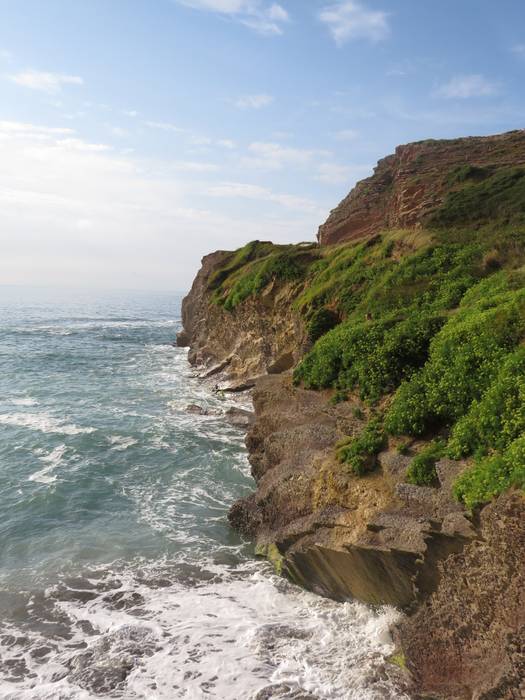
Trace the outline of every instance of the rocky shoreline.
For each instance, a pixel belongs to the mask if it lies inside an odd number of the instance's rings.
[[[254,541],[258,553],[268,557],[279,572],[310,591],[338,600],[357,599],[373,605],[390,604],[405,611],[405,616],[393,632],[398,651],[392,659],[414,698],[444,700],[523,700],[525,696],[525,500],[522,491],[509,490],[481,509],[470,512],[452,495],[452,484],[468,463],[443,458],[436,463],[436,484],[424,486],[406,482],[407,465],[426,443],[416,438],[406,443],[390,438],[376,457],[376,468],[358,478],[340,467],[335,448],[341,439],[359,434],[365,424],[367,409],[356,393],[334,402],[334,389],[312,391],[294,384],[291,371],[310,346],[305,320],[292,304],[298,293],[294,281],[270,281],[262,291],[229,310],[213,301],[212,284],[229,254],[219,251],[205,257],[192,289],[183,302],[183,327],[178,344],[189,347],[189,360],[224,391],[252,390],[255,418],[248,428],[246,441],[256,492],[232,505],[229,518],[233,527]],[[360,232],[368,205],[363,203],[364,184],[345,200],[320,233],[326,238],[335,220],[346,236],[358,219]],[[403,149],[380,164],[378,176],[365,186],[375,196],[385,190],[385,168],[393,165],[406,176],[410,158],[429,152],[427,142]],[[505,163],[508,154],[501,155],[500,143],[525,144],[522,132],[487,140],[476,140],[474,145],[487,161],[493,149]],[[464,144],[452,142],[454,157],[447,159],[448,167]],[[367,234],[375,228],[374,217],[366,221]],[[382,207],[392,215],[392,204]],[[446,148],[438,148],[441,159]],[[424,175],[434,172],[429,165]]]
[[[393,604],[407,612],[403,622],[393,631],[399,652],[394,658],[403,668],[403,682],[411,685],[414,698],[513,700],[524,696],[525,610],[521,567],[525,559],[525,502],[521,493],[509,493],[485,508],[477,519],[472,517],[451,497],[451,483],[461,463],[438,462],[439,488],[407,485],[403,479],[410,457],[390,448],[379,455],[380,469],[359,480],[343,475],[334,457],[334,443],[360,428],[359,407],[351,402],[330,405],[328,392],[307,391],[293,386],[289,370],[258,377],[252,395],[256,420],[248,428],[246,442],[257,491],[232,505],[229,518],[233,527],[255,541],[256,551],[268,557],[279,571],[306,589],[339,600],[355,598],[370,604]],[[284,330],[282,337],[259,338],[250,330],[249,339],[240,332],[246,311],[211,321],[202,279],[210,271],[206,258],[197,283],[185,302],[185,319],[193,308],[193,325],[201,330],[196,337],[186,325],[180,343],[190,342],[189,362],[200,365],[203,377],[228,357],[231,365],[248,373],[266,373],[288,350],[290,339]],[[224,387],[248,378],[238,369],[230,375],[226,367],[213,373],[213,381]],[[268,316],[253,322],[271,328],[272,305]],[[291,337],[298,322],[294,319],[288,328]],[[219,353],[215,328],[223,344]],[[232,330],[223,336],[226,326]]]

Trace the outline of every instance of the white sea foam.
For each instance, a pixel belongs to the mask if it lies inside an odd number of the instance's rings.
[[[57,480],[57,475],[52,473],[62,462],[67,449],[66,445],[62,444],[53,449],[50,453],[38,457],[40,461],[44,462],[47,465],[42,469],[30,475],[28,480],[45,484],[51,484]]]
[[[22,656],[35,677],[24,679],[15,692],[8,682],[0,686],[2,697],[20,700],[95,699],[93,679],[131,661],[133,668],[118,690],[109,691],[102,697],[150,700],[253,700],[260,690],[271,687],[276,689],[267,697],[282,700],[300,692],[318,700],[400,700],[405,697],[390,679],[385,658],[393,649],[388,629],[400,615],[390,607],[374,611],[358,603],[339,604],[303,591],[270,573],[268,565],[252,562],[235,569],[209,563],[206,571],[188,572],[188,581],[181,580],[181,572],[173,568],[171,585],[165,580],[171,572],[164,567],[153,569],[108,572],[106,577],[86,578],[86,592],[101,591],[96,598],[83,602],[49,591],[49,598],[57,597],[56,610],[70,619],[72,640],[62,643],[51,664],[37,663],[27,648]],[[78,641],[88,641],[88,652],[74,651]],[[87,625],[97,633],[87,638],[83,631]]]
[[[90,427],[80,427],[74,424],[69,424],[61,420],[54,417],[48,413],[43,412],[41,413],[22,413],[0,414],[0,424],[23,427],[38,431],[45,433],[53,433],[67,435],[74,435],[93,432],[97,429]]]
[[[31,397],[23,397],[21,398],[15,398],[11,399],[11,403],[15,405],[22,406],[34,406],[38,405],[38,401],[35,399]]]
[[[119,451],[123,451],[137,444],[138,440],[130,436],[127,437],[115,435],[117,436],[109,436],[108,441],[114,450]]]

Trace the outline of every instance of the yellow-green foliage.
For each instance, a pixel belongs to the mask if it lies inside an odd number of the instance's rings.
[[[450,226],[472,224],[482,221],[523,222],[525,218],[525,167],[502,168],[493,173],[471,166],[464,166],[452,172],[449,180],[449,184],[463,183],[460,189],[449,192],[443,205],[430,217],[429,226]]]
[[[313,244],[307,245],[274,245],[269,243],[254,241],[232,254],[225,264],[211,276],[208,284],[209,288],[214,290],[214,300],[228,310],[232,310],[245,300],[261,291],[274,279],[291,282],[299,281],[304,277],[309,266],[317,256],[316,248]]]
[[[294,381],[312,389],[335,388],[336,402],[357,389],[363,401],[385,405],[384,430],[393,435],[433,437],[450,434],[447,453],[455,458],[474,457],[475,467],[460,478],[455,494],[471,507],[484,502],[510,485],[523,485],[523,446],[520,441],[525,429],[525,273],[525,227],[485,223],[483,227],[464,228],[450,227],[412,233],[388,232],[371,240],[319,249],[315,246],[275,246],[257,241],[232,254],[209,281],[216,302],[231,310],[274,280],[290,281],[296,288],[296,309],[303,315],[314,346],[294,371]],[[461,208],[478,207],[480,197],[492,192],[484,210],[515,219],[525,179],[520,172],[488,173],[466,168],[453,175],[457,197],[445,202],[450,222]],[[383,428],[374,422],[361,435],[339,447],[339,458],[354,474],[362,474],[374,465],[376,453],[384,443]],[[415,483],[433,483],[437,451],[432,448],[414,459],[407,478]],[[518,196],[518,203],[512,204],[509,193]]]
[[[386,436],[384,432],[381,420],[377,417],[370,420],[360,434],[356,437],[351,437],[344,440],[338,445],[337,454],[338,460],[347,466],[350,472],[357,476],[361,476],[375,468],[376,464],[376,455],[386,446]]]
[[[444,456],[444,450],[445,446],[443,442],[436,440],[427,445],[411,462],[407,471],[407,482],[422,486],[434,486],[437,482],[436,462]]]

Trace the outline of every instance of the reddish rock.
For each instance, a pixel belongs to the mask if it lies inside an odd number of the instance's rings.
[[[499,167],[525,164],[525,129],[495,136],[462,138],[451,140],[427,140],[397,147],[395,153],[379,161],[372,176],[359,182],[349,194],[330,214],[326,222],[319,227],[318,238],[321,244],[328,245],[354,239],[370,237],[387,228],[409,228],[423,225],[430,214],[440,206],[450,188],[448,176],[455,167],[466,165],[481,167]]]

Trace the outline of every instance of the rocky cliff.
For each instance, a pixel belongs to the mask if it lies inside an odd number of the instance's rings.
[[[448,193],[470,172],[473,177],[480,177],[500,168],[525,164],[525,129],[495,136],[462,138],[453,140],[429,140],[399,146],[394,154],[380,160],[372,176],[358,183],[346,198],[333,210],[325,223],[319,228],[318,239],[323,246],[373,235],[383,229],[404,228],[416,226],[424,226],[443,203]],[[455,168],[458,176],[454,181],[453,172]]]
[[[184,305],[180,344],[190,345],[189,360],[224,388],[251,388],[256,418],[245,439],[257,490],[231,506],[230,519],[282,573],[306,588],[338,600],[356,598],[372,604],[389,603],[407,612],[395,633],[401,663],[414,697],[454,700],[516,700],[525,696],[525,606],[523,580],[525,568],[525,501],[522,490],[508,487],[524,483],[520,440],[524,434],[525,318],[525,228],[520,218],[525,209],[524,172],[516,165],[525,161],[525,133],[516,132],[499,137],[406,145],[380,164],[366,195],[360,183],[321,229],[321,243],[356,237],[360,240],[333,247],[286,247],[256,242],[234,253],[218,252],[206,257]],[[427,189],[415,209],[408,205],[401,183],[414,175],[415,162]],[[470,224],[489,200],[490,208],[471,234],[456,227],[460,215]],[[431,210],[439,229],[419,226]],[[476,462],[469,444],[490,455]],[[385,233],[384,226],[419,225]],[[453,241],[444,223],[454,218]]]
[[[210,286],[212,277],[228,260],[231,254],[224,251],[218,251],[204,257],[190,292],[183,301],[182,308],[183,329],[178,336],[178,345],[190,347],[189,356],[190,363],[200,367],[206,377],[216,376],[223,381],[223,387],[233,390],[241,390],[254,385],[256,379],[262,375],[282,372],[294,366],[303,354],[306,342],[305,326],[301,316],[291,308],[291,301],[294,297],[294,286],[270,284],[256,297],[252,297],[231,312],[225,312],[222,307],[213,301]]]

